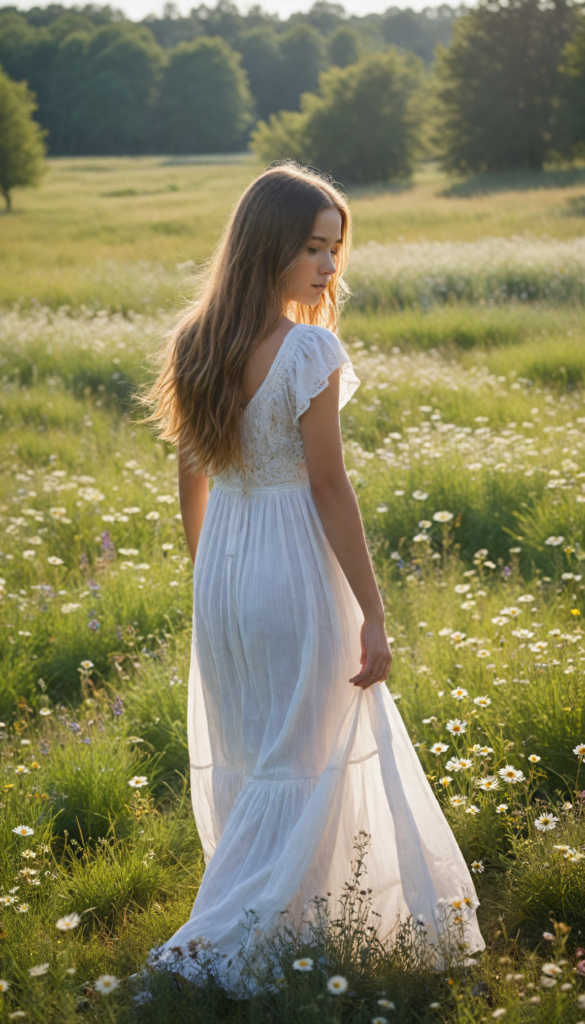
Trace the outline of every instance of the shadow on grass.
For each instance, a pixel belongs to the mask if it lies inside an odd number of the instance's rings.
[[[507,191],[526,191],[538,189],[555,189],[572,187],[576,185],[585,184],[585,168],[569,168],[552,170],[532,171],[513,171],[478,174],[452,185],[437,194],[447,198],[470,198],[480,195],[485,195]]]

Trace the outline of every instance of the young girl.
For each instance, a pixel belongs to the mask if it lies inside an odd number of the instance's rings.
[[[193,566],[194,603],[188,720],[192,804],[207,867],[189,920],[163,945],[162,958],[186,954],[181,973],[196,973],[188,944],[203,939],[219,951],[226,988],[237,991],[236,961],[247,910],[256,912],[256,938],[275,934],[282,910],[297,923],[313,896],[329,894],[333,909],[349,876],[354,839],[361,829],[371,835],[367,878],[382,936],[390,937],[398,917],[423,915],[431,941],[440,931],[438,901],[467,897],[466,936],[468,953],[485,947],[474,916],[477,904],[472,878],[385,684],[392,658],[386,637],[384,609],[368,553],[357,501],[344,467],[339,412],[359,385],[349,358],[334,332],[350,243],[350,213],[344,197],[324,178],[294,164],[283,164],[264,171],[244,192],[224,233],[199,302],[186,313],[163,348],[161,372],[149,395],[158,403],[150,418],[163,421],[160,436],[178,447],[180,506]]]

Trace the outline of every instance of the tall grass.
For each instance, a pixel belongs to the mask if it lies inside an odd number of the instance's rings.
[[[352,303],[360,310],[376,312],[413,307],[426,309],[433,305],[452,302],[485,303],[496,305],[512,301],[530,303],[538,300],[559,303],[583,303],[585,296],[585,242],[580,237],[569,242],[519,236],[509,238],[488,237],[472,242],[434,242],[371,244],[355,251],[352,256],[348,277],[353,294]]]

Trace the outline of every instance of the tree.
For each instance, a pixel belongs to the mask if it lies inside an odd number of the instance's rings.
[[[251,90],[256,103],[256,110],[259,118],[266,118],[271,113],[279,109],[279,93],[278,84],[281,73],[281,57],[279,37],[271,27],[258,27],[241,34],[238,44],[238,49],[241,54],[243,65],[248,75]]]
[[[32,116],[37,107],[34,96],[29,90],[26,82],[14,82],[0,70],[0,189],[5,199],[7,212],[11,210],[11,192],[15,187],[34,186],[38,183],[46,167],[44,159],[45,154],[44,131],[34,120]]]
[[[333,68],[321,74],[319,94],[303,94],[300,113],[286,112],[271,116],[269,124],[262,121],[252,136],[252,147],[265,162],[284,157],[291,157],[320,168],[347,183],[360,183],[405,178],[411,174],[418,144],[420,113],[417,101],[423,78],[423,62],[413,54],[402,55],[393,49],[383,53],[375,53],[344,69]]]
[[[51,114],[53,150],[61,153],[82,154],[131,154],[144,152],[148,147],[151,130],[150,102],[159,68],[162,62],[162,53],[148,29],[125,23],[104,26],[90,35],[79,31],[71,34],[61,42],[52,67]]]
[[[560,67],[559,112],[560,130],[559,137],[559,150],[565,156],[582,158],[585,154],[585,19],[581,14],[579,26],[573,37],[565,46]]]
[[[333,66],[345,67],[358,61],[359,55],[359,38],[356,32],[348,26],[340,26],[330,37],[328,41],[328,52],[330,61]]]
[[[179,44],[171,54],[163,72],[157,105],[162,145],[166,151],[178,153],[205,153],[230,151],[243,144],[245,133],[251,122],[252,99],[246,74],[241,65],[241,58],[220,38],[201,37],[190,44]]]
[[[437,96],[442,110],[438,137],[444,169],[461,173],[523,169],[539,169],[554,145],[556,128],[555,99],[559,83],[559,63],[562,49],[574,30],[576,14],[570,0],[550,0],[545,4],[537,0],[480,0],[480,5],[455,21],[452,42],[448,49],[438,49]]]
[[[320,72],[326,67],[324,41],[317,29],[307,24],[298,24],[284,33],[281,38],[281,64],[279,80],[275,84],[275,90],[279,99],[278,109],[298,109],[300,97],[306,91],[313,92],[317,90]]]

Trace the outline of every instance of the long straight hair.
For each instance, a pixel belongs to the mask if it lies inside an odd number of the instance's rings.
[[[243,404],[243,379],[247,361],[253,349],[276,329],[284,312],[294,322],[320,325],[335,331],[340,307],[348,292],[341,276],[347,264],[351,232],[350,212],[345,198],[331,182],[314,171],[289,161],[267,169],[248,186],[237,204],[208,267],[198,301],[188,307],[153,358],[159,371],[157,379],[138,390],[136,401],[153,409],[150,415],[137,422],[157,421],[157,436],[177,447],[189,472],[214,475],[233,463],[243,466],[239,427]],[[341,214],[342,230],[336,268],[316,307],[286,301],[286,277],[307,251],[318,212],[335,206]]]

